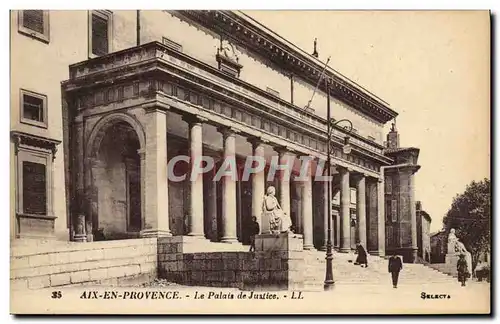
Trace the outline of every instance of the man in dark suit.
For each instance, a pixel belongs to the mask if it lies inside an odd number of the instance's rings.
[[[402,262],[399,256],[397,256],[395,252],[394,252],[392,256],[389,258],[388,269],[392,276],[393,286],[393,288],[397,288],[399,273],[402,269]]]
[[[255,252],[255,236],[259,234],[260,232],[260,227],[256,217],[254,216],[253,215],[252,220],[250,227],[250,242],[251,240],[250,248],[249,252]]]

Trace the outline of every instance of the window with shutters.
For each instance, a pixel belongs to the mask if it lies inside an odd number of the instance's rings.
[[[18,31],[23,34],[48,43],[49,41],[49,10],[20,10],[18,16]]]
[[[16,219],[14,224],[16,237],[52,237],[54,233],[54,226],[56,217],[53,209],[53,164],[58,145],[62,142],[61,141],[20,131],[11,131],[11,136],[15,149],[14,161],[15,171],[14,173],[16,181],[15,190],[15,197]]]
[[[20,110],[21,123],[29,124],[35,126],[46,128],[47,126],[47,98],[45,95],[22,89],[20,91]]]
[[[105,10],[95,10],[89,12],[89,57],[93,57],[105,55],[111,52],[112,34],[112,12]]]
[[[47,201],[46,178],[46,167],[44,164],[27,161],[23,161],[22,165],[23,199],[23,214],[46,215],[47,211]]]

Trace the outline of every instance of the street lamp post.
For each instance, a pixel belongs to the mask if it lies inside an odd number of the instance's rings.
[[[329,79],[325,77],[326,83],[327,107],[327,159],[326,163],[328,184],[327,188],[328,210],[327,214],[328,220],[327,224],[328,228],[327,233],[326,260],[326,272],[324,284],[324,290],[326,291],[332,289],[334,285],[332,262],[333,258],[332,247],[332,219],[331,196],[331,157],[332,151],[331,147],[332,141],[332,127],[342,122],[346,122],[350,125],[345,127],[345,128],[349,134],[352,129],[352,123],[346,119],[339,120],[332,123],[331,120]],[[346,136],[343,148],[343,153],[349,154],[351,149],[348,136]]]

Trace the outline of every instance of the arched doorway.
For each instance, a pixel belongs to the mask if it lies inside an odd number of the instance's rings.
[[[89,144],[91,148],[87,157],[86,178],[89,207],[88,211],[94,240],[107,240],[131,238],[138,237],[143,225],[143,193],[141,173],[141,157],[139,153],[144,141],[140,127],[132,118],[119,115],[106,117],[98,123],[89,139]],[[137,130],[139,126],[139,136]]]

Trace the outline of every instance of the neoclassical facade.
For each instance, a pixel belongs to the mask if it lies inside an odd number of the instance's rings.
[[[54,131],[47,127],[49,134],[30,134],[30,128],[23,123],[13,125],[13,149],[17,151],[35,135],[45,155],[56,160],[54,168],[50,159],[43,165],[50,166],[50,177],[58,180],[46,185],[49,199],[43,200],[51,212],[25,213],[17,207],[14,213],[17,225],[27,218],[37,221],[26,227],[18,226],[12,229],[16,237],[30,236],[33,231],[48,236],[67,231],[70,240],[82,242],[137,237],[183,235],[211,242],[247,244],[249,240],[248,223],[253,215],[260,219],[265,189],[271,185],[277,187],[277,196],[284,211],[291,215],[294,231],[303,234],[304,249],[325,248],[328,208],[332,208],[334,245],[341,252],[351,251],[358,240],[373,255],[385,255],[386,251],[398,250],[409,261],[416,260],[417,243],[416,218],[413,177],[417,169],[418,149],[402,149],[393,137],[398,135],[394,127],[384,144],[383,127],[398,115],[387,103],[330,68],[326,68],[314,99],[308,104],[325,66],[315,49],[314,55],[306,53],[241,13],[226,11],[87,11],[79,13],[43,12],[40,17],[51,17],[47,28],[56,28],[58,20],[75,20],[86,28],[75,28],[75,35],[88,31],[87,46],[74,46],[76,55],[49,59],[46,64],[66,67],[53,94],[61,96],[46,120],[55,120]],[[337,120],[348,119],[354,124],[351,133],[340,125],[334,127],[332,137],[333,182],[316,181],[314,176],[326,159],[327,147],[326,96],[332,99],[332,117]],[[274,156],[282,166],[292,158],[311,160],[307,178],[299,178],[300,165],[295,163],[288,178],[281,173],[269,178],[269,165]],[[168,177],[169,165],[176,176],[181,177],[199,166],[193,163],[196,156],[211,156],[216,167],[195,179],[174,180]],[[242,178],[246,156],[262,156],[267,162],[266,168],[246,180]],[[216,171],[227,158],[235,158],[238,176],[214,181]],[[49,46],[64,46],[55,39],[62,32],[34,40]],[[26,36],[21,29],[12,31],[15,45],[35,36]],[[387,192],[386,179],[398,180],[397,197]],[[20,11],[12,16],[13,25],[23,24],[29,16]],[[399,207],[388,217],[386,206],[396,200]],[[353,149],[348,155],[342,151],[346,138]],[[22,88],[22,82],[15,81],[12,92]],[[61,205],[55,202],[55,196],[66,197]],[[332,185],[332,197],[327,197],[327,185]],[[191,156],[190,160],[175,160],[180,156]]]

